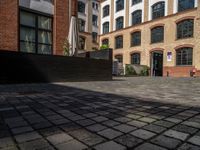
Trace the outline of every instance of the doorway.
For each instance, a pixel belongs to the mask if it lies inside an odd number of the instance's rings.
[[[163,52],[161,51],[155,51],[151,53],[151,76],[163,76]]]

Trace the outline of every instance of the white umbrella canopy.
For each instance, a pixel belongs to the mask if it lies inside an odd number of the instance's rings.
[[[75,56],[77,54],[78,48],[78,38],[77,23],[77,19],[74,15],[73,17],[72,15],[70,25],[68,38],[69,46],[69,56]]]

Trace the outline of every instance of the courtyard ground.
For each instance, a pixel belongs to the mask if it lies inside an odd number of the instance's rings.
[[[134,78],[116,78],[112,81],[98,82],[76,82],[68,83],[9,85],[0,85],[0,149],[7,150],[52,150],[56,149],[61,150],[80,150],[84,149],[89,150],[124,150],[128,149],[145,150],[165,150],[169,149],[188,150],[200,150],[200,78],[162,78],[136,77]]]

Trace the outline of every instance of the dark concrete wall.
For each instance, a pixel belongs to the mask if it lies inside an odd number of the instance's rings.
[[[15,83],[26,83],[49,82],[53,82],[76,81],[91,81],[98,80],[96,81],[108,80],[112,80],[112,60],[99,60],[86,58],[70,57],[59,56],[43,55],[28,54],[16,52],[0,51],[0,84]]]

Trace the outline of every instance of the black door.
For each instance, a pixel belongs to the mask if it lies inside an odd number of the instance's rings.
[[[152,75],[155,76],[163,76],[163,54],[159,52],[153,52],[152,55],[153,53],[152,60],[153,58],[152,62],[153,60],[152,65],[153,68],[152,69]]]

